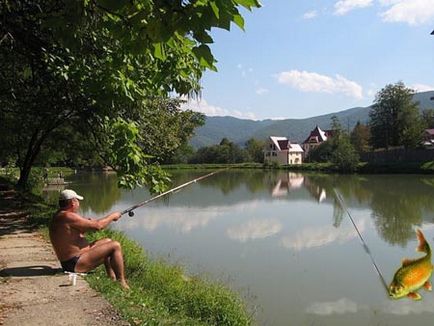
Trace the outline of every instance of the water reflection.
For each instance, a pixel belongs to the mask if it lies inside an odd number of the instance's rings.
[[[278,197],[285,196],[289,194],[290,190],[293,190],[298,189],[302,187],[304,183],[304,179],[305,179],[303,175],[298,173],[293,173],[290,172],[286,173],[282,173],[278,175],[277,183],[276,184],[273,188],[271,192],[272,196],[274,197]]]
[[[356,303],[351,300],[347,298],[342,298],[336,301],[331,301],[318,303],[314,303],[307,308],[306,311],[307,313],[325,316],[336,314],[356,313],[360,308]]]
[[[150,209],[146,211],[146,216],[141,216],[137,213],[134,218],[128,219],[125,223],[128,229],[142,229],[151,232],[156,230],[161,227],[167,227],[181,233],[188,233],[196,229],[202,228],[208,225],[210,221],[215,219],[222,214],[221,210],[217,207],[206,212],[208,213],[204,215],[202,210],[193,209],[175,208],[170,209],[170,212],[165,213],[160,210]]]
[[[263,239],[277,234],[282,230],[282,224],[276,219],[251,219],[247,223],[229,228],[226,233],[230,239],[236,240],[241,242],[245,242],[249,240]]]
[[[338,229],[330,226],[306,228],[298,231],[294,234],[286,236],[281,239],[281,243],[283,247],[299,251],[303,249],[308,249],[318,247],[320,247],[331,244],[335,242],[342,244],[357,238],[357,234],[352,226],[350,225]],[[359,231],[363,233],[365,229],[365,220],[360,220],[358,224]]]
[[[203,222],[199,212],[186,215],[184,211],[176,211],[173,207],[205,207],[216,206],[216,209],[254,200],[276,200],[296,201],[313,199],[320,204],[333,205],[333,219],[331,223],[335,228],[339,228],[345,216],[344,212],[334,197],[333,189],[336,188],[343,198],[350,211],[370,208],[370,215],[380,237],[389,243],[404,246],[414,237],[412,227],[424,223],[434,223],[434,177],[414,175],[382,175],[370,176],[315,174],[305,174],[277,171],[266,172],[259,170],[231,170],[206,179],[186,190],[172,195],[159,203],[171,207],[172,222],[158,216],[148,216],[145,227],[149,230],[163,224],[179,228],[184,232],[199,227]],[[110,211],[118,200],[132,205],[150,196],[145,190],[136,190],[133,196],[117,187],[115,175],[92,173],[74,175],[68,181],[73,182],[72,187],[86,198],[81,205],[83,214],[92,213],[100,214]],[[260,232],[261,228],[275,230],[268,223],[255,221],[259,225],[249,224],[231,228],[227,235],[235,239],[237,234]],[[173,171],[173,187],[203,175],[209,171]],[[246,234],[237,237],[245,241],[253,237]],[[52,197],[53,192],[47,192],[46,197]],[[336,233],[331,229],[323,232]]]

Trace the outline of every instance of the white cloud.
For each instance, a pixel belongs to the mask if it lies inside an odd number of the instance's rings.
[[[306,12],[303,16],[303,19],[312,19],[317,17],[318,15],[317,11],[315,10],[314,10]]]
[[[256,94],[261,95],[267,94],[269,91],[268,89],[263,88],[260,88],[256,89]]]
[[[191,100],[183,104],[182,104],[181,108],[185,110],[189,109],[192,110],[203,113],[208,116],[231,116],[242,119],[246,119],[257,120],[255,114],[251,112],[242,112],[238,110],[230,110],[222,108],[221,107],[208,104],[204,98],[200,100]]]
[[[343,298],[336,301],[323,302],[319,303],[315,303],[310,306],[306,309],[307,313],[326,316],[334,314],[356,313],[358,310],[357,304],[351,300],[346,298]]]
[[[395,300],[392,301],[390,300],[381,306],[381,310],[388,314],[399,315],[401,316],[406,315],[416,315],[430,313],[430,314],[434,313],[434,301],[432,297],[431,293],[424,291],[418,291],[422,296],[422,304],[418,304],[419,302],[415,303],[415,302],[409,299]]]
[[[294,235],[286,236],[281,239],[281,245],[286,248],[299,251],[305,249],[325,246],[335,242],[341,243],[341,244],[358,237],[353,227],[342,227],[338,229],[332,226],[323,226],[325,227],[313,228],[307,228],[299,231]],[[365,230],[365,221],[361,220],[358,224],[358,227],[361,233]]]
[[[380,3],[386,6],[391,6],[389,9],[381,13],[380,15],[384,21],[389,22],[401,22],[406,23],[410,25],[420,25],[425,23],[434,21],[434,0],[380,0]]]
[[[278,220],[272,219],[265,219],[261,220],[257,219],[254,219],[244,224],[229,228],[226,232],[229,238],[243,242],[250,240],[261,239],[274,235],[278,233],[282,230],[282,225]]]
[[[414,84],[414,85],[410,87],[415,90],[417,92],[421,92],[430,91],[434,90],[434,86],[432,86],[424,84]]]
[[[373,1],[374,0],[341,0],[337,2],[336,2],[334,6],[335,9],[334,14],[337,15],[344,15],[351,11],[355,9],[367,7],[372,5]]]
[[[278,82],[282,84],[286,84],[296,89],[306,92],[320,92],[333,94],[340,93],[359,99],[363,99],[363,90],[361,86],[355,82],[347,79],[340,75],[336,75],[335,78],[312,72],[293,70],[286,72],[282,72],[277,75]]]
[[[170,214],[170,218],[167,218],[168,214],[162,214],[160,209],[149,208],[144,218],[137,217],[133,219],[126,220],[125,225],[127,229],[136,229],[141,228],[149,232],[153,232],[158,228],[164,226],[168,227],[182,233],[188,233],[196,229],[206,227],[209,222],[217,218],[223,213],[215,208],[214,210],[210,209],[204,214],[203,210],[199,209],[187,209],[187,214],[185,208],[172,208]]]

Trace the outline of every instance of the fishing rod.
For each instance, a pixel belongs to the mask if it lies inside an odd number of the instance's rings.
[[[368,255],[369,256],[374,267],[387,293],[389,292],[388,287],[386,282],[383,276],[372,255],[366,243],[352,217],[344,202],[343,198],[340,195],[334,187],[333,189],[341,207],[345,210],[351,221],[355,229],[356,230],[362,245],[365,251]]]
[[[192,184],[216,174],[229,169],[231,167],[219,170],[218,170],[195,179],[180,185],[165,192],[146,200],[128,208],[120,213],[123,215],[127,213],[130,217],[134,216],[134,210],[147,204],[153,201],[166,195],[181,189],[188,186],[188,185]]]

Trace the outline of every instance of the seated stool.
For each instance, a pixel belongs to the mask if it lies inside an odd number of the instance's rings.
[[[88,274],[84,273],[72,272],[64,271],[65,274],[68,274],[68,278],[70,285],[75,286],[76,284],[77,276],[85,276]]]

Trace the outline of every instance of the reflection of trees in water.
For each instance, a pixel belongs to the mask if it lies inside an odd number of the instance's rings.
[[[404,245],[414,237],[413,226],[423,223],[423,213],[434,214],[434,186],[434,177],[421,177],[413,175],[372,175],[368,176],[346,175],[313,175],[305,175],[305,185],[311,194],[317,193],[316,189],[324,189],[329,197],[334,198],[334,211],[333,215],[335,228],[339,226],[346,213],[340,206],[334,194],[334,187],[342,196],[351,214],[351,206],[358,204],[369,206],[372,210],[372,217],[378,233],[384,240],[392,244]]]
[[[422,178],[415,176],[406,176],[408,175],[391,178],[384,176],[374,178],[365,186],[373,192],[371,206],[373,211],[372,216],[378,231],[383,238],[392,244],[398,244],[405,246],[409,240],[414,237],[413,225],[421,225],[424,221],[424,212],[428,213],[432,215],[434,212],[434,188],[428,186],[422,182]]]
[[[201,183],[204,186],[216,187],[220,189],[225,195],[245,185],[250,192],[254,193],[263,189],[267,178],[267,174],[260,170],[230,170],[217,174],[209,178],[202,180]]]
[[[72,188],[80,195],[84,196],[84,200],[80,202],[81,211],[85,214],[91,210],[96,213],[103,213],[111,210],[114,203],[120,199],[121,195],[121,190],[118,188],[116,176],[115,174],[96,173],[87,173],[78,177],[78,184]]]

